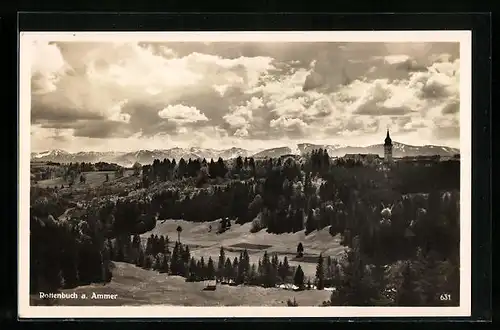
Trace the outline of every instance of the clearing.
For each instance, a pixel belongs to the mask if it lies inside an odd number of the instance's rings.
[[[249,254],[251,263],[257,263],[259,258],[262,258],[264,251],[278,254],[280,260],[287,256],[290,265],[296,266],[301,265],[306,277],[310,277],[311,282],[315,277],[317,259],[320,253],[325,257],[329,256],[333,258],[338,256],[344,251],[344,247],[340,245],[340,236],[331,237],[327,227],[319,231],[315,231],[306,236],[304,232],[276,234],[267,233],[265,229],[255,233],[250,233],[251,223],[247,223],[243,225],[235,224],[232,220],[230,229],[220,235],[216,233],[220,221],[198,223],[181,220],[164,220],[158,222],[154,229],[141,235],[145,241],[151,234],[168,236],[172,244],[178,239],[177,227],[181,225],[182,231],[180,237],[181,242],[189,246],[192,256],[198,259],[203,256],[206,262],[210,256],[217,263],[221,245],[225,250],[226,258],[239,257],[240,253],[246,248]],[[304,258],[296,259],[296,248],[300,241],[304,247]],[[209,233],[209,226],[213,227]]]
[[[329,299],[331,292],[324,290],[310,290],[295,292],[277,288],[268,288],[245,286],[236,286],[218,285],[216,291],[202,291],[205,286],[205,282],[185,282],[184,278],[177,276],[170,276],[153,271],[142,269],[130,264],[115,262],[112,282],[105,284],[93,284],[61,291],[69,294],[75,292],[79,295],[85,293],[88,299],[59,299],[53,302],[54,305],[77,306],[123,306],[151,305],[208,306],[286,306],[286,300],[295,298],[299,306],[318,306],[325,300]],[[92,293],[101,294],[117,294],[117,298],[112,300],[90,299]],[[31,305],[39,305],[40,299],[35,295],[31,295]]]
[[[123,181],[122,178],[115,179],[115,171],[94,171],[92,172],[82,172],[86,179],[86,184],[79,183],[80,175],[77,176],[73,185],[74,188],[80,187],[85,187],[92,188],[102,186],[105,182],[106,178],[106,174],[108,174],[109,182],[113,181],[113,183]],[[38,181],[34,186],[37,186],[42,188],[55,187],[59,188],[62,184],[67,187],[69,183],[62,178],[64,177],[57,177],[52,179],[42,180]],[[134,171],[130,170],[126,170],[124,173],[124,178],[132,175]]]

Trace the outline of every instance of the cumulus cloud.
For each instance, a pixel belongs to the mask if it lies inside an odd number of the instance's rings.
[[[33,58],[31,68],[31,72],[32,76],[31,80],[32,92],[34,94],[41,94],[48,93],[56,89],[56,84],[68,68],[68,67],[60,51],[56,45],[52,43],[36,41],[30,46],[29,51],[32,52]]]
[[[182,124],[193,123],[201,121],[208,121],[208,118],[196,108],[182,105],[169,105],[158,112],[158,116],[163,119],[176,123]]]
[[[452,100],[448,103],[443,105],[441,113],[444,115],[451,114],[456,114],[459,112],[460,108],[460,104],[458,100]]]
[[[321,120],[326,117],[332,114],[335,110],[334,105],[328,96],[324,96],[317,99],[305,110],[303,114],[307,119],[312,120]]]
[[[345,139],[377,137],[384,134],[387,127],[399,138],[415,141],[416,136],[426,135],[437,142],[459,140],[459,96],[460,64],[458,44],[400,43],[101,43],[74,42],[70,43],[38,43],[31,45],[32,58],[31,99],[32,142],[35,148],[49,149],[49,142],[63,149],[67,146],[77,148],[105,145],[110,147],[126,145],[130,147],[160,144],[227,146],[268,146],[292,140],[299,142],[320,140],[341,143]],[[107,144],[95,142],[106,138]]]
[[[388,55],[384,57],[381,58],[384,60],[389,64],[399,64],[407,62],[410,58],[408,55]],[[381,57],[375,57],[375,59],[379,59]]]
[[[349,111],[356,114],[377,116],[392,115],[404,115],[414,111],[410,108],[409,104],[413,103],[412,97],[414,97],[411,93],[407,93],[404,89],[395,84],[391,84],[386,80],[377,80],[364,86],[364,91],[358,99],[348,106]],[[398,93],[400,89],[402,94]],[[358,88],[363,88],[362,85]]]
[[[312,73],[307,76],[303,86],[302,89],[304,92],[318,88],[324,85],[326,81],[322,75],[318,73],[313,71]]]
[[[239,128],[235,131],[234,136],[241,137],[246,137],[250,134],[249,133],[247,128]]]
[[[53,44],[34,44],[33,49],[34,53],[51,54],[51,66],[41,60],[33,63],[33,80],[40,81],[37,85],[32,84],[32,122],[49,125],[72,125],[76,122],[95,119],[130,124],[126,131],[132,134],[140,132],[145,135],[154,135],[158,129],[176,131],[176,126],[158,122],[158,111],[173,124],[182,124],[212,120],[220,121],[229,105],[226,99],[254,86],[261,74],[272,67],[271,58],[259,56],[251,58],[241,57],[234,59],[226,59],[219,56],[203,54],[195,52],[179,58],[176,52],[168,47],[129,43],[55,43]],[[102,135],[94,130],[82,130],[83,133]],[[204,113],[199,113],[190,108],[201,108]],[[186,108],[175,108],[179,104],[183,104]]]
[[[305,122],[298,118],[292,118],[284,116],[277,119],[271,120],[269,125],[273,129],[273,133],[290,137],[302,137],[309,127]]]

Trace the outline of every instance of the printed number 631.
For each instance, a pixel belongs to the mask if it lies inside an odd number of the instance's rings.
[[[451,299],[451,294],[443,293],[445,294],[441,294],[440,296],[440,300],[443,301],[450,301]]]

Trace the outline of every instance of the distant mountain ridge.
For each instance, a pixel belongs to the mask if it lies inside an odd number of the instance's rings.
[[[236,158],[237,156],[261,158],[270,157],[278,157],[290,154],[298,154],[303,155],[311,152],[316,149],[322,148],[327,150],[330,156],[335,157],[340,157],[346,154],[376,154],[383,155],[383,144],[378,144],[361,147],[357,147],[337,145],[325,145],[305,143],[300,143],[293,147],[287,146],[267,149],[257,152],[252,152],[245,149],[235,147],[228,149],[220,150],[204,148],[182,148],[176,147],[168,149],[156,150],[140,150],[132,152],[116,152],[112,151],[108,152],[83,152],[71,153],[58,149],[37,153],[31,153],[31,160],[45,162],[49,161],[62,163],[79,162],[103,162],[116,163],[125,166],[130,166],[136,162],[143,164],[147,164],[152,163],[154,159],[190,159],[204,158],[208,160],[212,159],[217,160],[220,156],[224,159]],[[397,142],[393,142],[393,157],[416,156],[430,156],[434,155],[445,156],[451,156],[461,153],[459,149],[450,147],[430,145],[420,146],[413,146]]]

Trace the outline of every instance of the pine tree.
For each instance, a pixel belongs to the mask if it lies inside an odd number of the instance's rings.
[[[385,269],[383,265],[379,263],[374,265],[371,269],[370,274],[371,282],[373,286],[374,290],[374,294],[376,294],[373,300],[372,304],[376,306],[386,306],[392,304],[392,300],[387,290],[388,288],[388,283]]]
[[[406,306],[416,306],[420,305],[419,297],[416,293],[415,277],[411,268],[411,262],[407,262],[404,267],[402,273],[403,280],[397,292],[396,299],[396,305],[401,307]]]
[[[164,253],[165,251],[165,239],[163,235],[161,235],[159,239],[158,248],[158,253]]]
[[[153,265],[153,261],[151,255],[149,255],[145,257],[145,263],[144,268],[147,269],[151,269]]]
[[[116,254],[115,256],[115,251],[111,239],[108,238],[106,242],[107,248],[109,252],[110,261],[111,260],[115,260]]]
[[[145,253],[146,255],[150,255],[153,254],[153,234],[151,234],[151,235],[147,240]]]
[[[123,262],[124,260],[124,249],[121,240],[118,236],[115,240],[115,245],[113,249],[115,253],[115,260],[119,262]]]
[[[69,252],[65,253],[62,257],[61,264],[62,276],[64,280],[64,288],[71,288],[75,287],[79,284],[78,271],[76,262],[75,257],[76,259],[76,251],[74,252]],[[108,257],[109,259],[109,250],[106,249]]]
[[[199,271],[199,275],[201,279],[205,280],[206,278],[207,271],[205,261],[203,255],[200,259],[200,267],[198,271]]]
[[[139,250],[138,256],[136,264],[139,267],[145,268],[145,256],[143,250]]]
[[[326,267],[325,282],[326,285],[330,285],[332,284],[333,274],[333,262],[331,256],[328,256],[327,259]],[[329,284],[326,284],[327,283]]]
[[[366,267],[362,260],[359,248],[359,240],[356,236],[353,241],[354,243],[353,248],[346,252],[343,259],[343,274],[336,291],[332,292],[331,303],[332,305],[353,306],[370,306],[378,296],[378,292],[371,282],[369,276],[367,276]]]
[[[295,212],[293,220],[294,225],[293,232],[295,232],[300,231],[304,229],[304,213],[302,208]]]
[[[287,305],[290,307],[295,307],[299,306],[297,302],[296,301],[295,296],[292,302],[289,298],[287,301]]]
[[[233,261],[232,268],[232,278],[235,283],[238,284],[237,282],[239,275],[239,262],[237,257],[235,257]]]
[[[163,259],[161,259],[159,254],[158,253],[155,257],[154,263],[153,265],[153,269],[157,271],[160,271],[162,268],[162,263],[161,265],[162,260]]]
[[[225,257],[225,252],[223,247],[221,245],[219,256],[217,271],[219,280],[221,281],[224,277],[224,273]]]
[[[168,260],[166,255],[163,255],[162,268],[161,272],[164,273],[168,273],[169,271],[169,267]]]
[[[304,248],[301,242],[300,241],[297,247],[297,257],[299,258],[303,257]]]
[[[242,271],[242,283],[245,283],[249,277],[250,269],[251,268],[249,255],[247,250],[246,249],[243,251],[243,255],[241,260],[240,260]]]
[[[264,253],[262,264],[263,274],[263,281],[265,286],[267,287],[271,287],[272,285],[272,265],[268,254],[266,250]]]
[[[276,281],[279,275],[278,274],[278,270],[279,262],[278,255],[275,253],[274,253],[272,258],[271,259],[271,264],[272,268],[271,269],[270,280],[270,284],[271,286],[275,286],[276,285]]]
[[[264,277],[264,273],[261,259],[258,260],[257,271],[257,278],[260,280],[258,281],[263,281]]]
[[[283,262],[283,281],[289,275],[290,271],[290,267],[289,265],[287,256],[285,256]]]
[[[195,263],[195,272],[197,279],[202,279],[201,271],[202,269],[200,260],[197,260]]]
[[[255,264],[252,264],[249,271],[248,276],[246,280],[246,283],[249,284],[256,284],[257,279],[258,275],[257,268]]]
[[[314,217],[314,214],[312,209],[309,209],[306,222],[306,227],[305,234],[307,235],[313,231],[316,230],[316,225]]]
[[[228,256],[224,265],[224,277],[229,281],[233,278],[232,275],[232,271],[233,269],[231,261],[229,257]]]
[[[414,273],[420,275],[418,279],[415,279],[416,293],[420,294],[422,303],[426,305],[432,305],[436,303],[439,295],[438,290],[444,290],[439,288],[438,279],[440,276],[440,271],[438,268],[435,254],[432,251],[425,253],[419,248],[417,252],[416,261],[412,263],[412,268],[414,269]]]
[[[219,156],[217,163],[217,176],[224,178],[227,172],[228,171],[226,166],[222,158],[220,157]]]
[[[187,280],[193,282],[191,281],[196,281],[199,277],[199,270],[197,266],[197,264],[194,258],[195,257],[192,257],[189,262],[188,271],[188,275]]]
[[[112,272],[111,268],[112,264],[111,260],[109,259],[109,255],[107,255],[103,261],[104,275],[103,282],[108,283],[111,281],[113,275]]]
[[[240,254],[240,257],[237,269],[236,282],[237,285],[243,284],[245,279],[246,274],[244,256],[242,251]]]
[[[295,285],[301,289],[305,288],[304,287],[304,273],[300,265],[299,265],[296,270],[296,271],[294,275],[294,285]]]
[[[324,289],[325,281],[324,266],[324,262],[322,254],[320,254],[318,258],[318,260],[316,270],[316,282],[317,288],[318,290],[322,290]]]
[[[132,247],[132,241],[133,237],[130,235],[126,235],[124,238],[124,249],[125,261],[131,263],[132,263],[135,261]]]
[[[188,269],[189,261],[191,258],[189,251],[189,249],[183,249],[183,245],[179,244],[180,248],[179,249],[179,255],[177,263],[178,271],[178,275],[181,276],[187,276],[188,272]]]
[[[333,286],[335,287],[339,286],[340,280],[341,282],[341,277],[340,266],[337,260],[333,258],[332,263],[332,277],[331,281]]]
[[[252,156],[249,160],[249,165],[251,172],[251,174],[254,178],[256,175],[256,169],[255,162],[253,157]]]
[[[213,280],[215,277],[215,273],[216,273],[214,265],[214,263],[211,257],[209,257],[207,267],[207,276],[209,280]]]
[[[183,263],[187,264],[189,261],[191,257],[190,252],[189,246],[188,245],[184,245],[184,248],[182,254],[182,259]],[[181,250],[182,248],[183,244],[182,246],[181,244]]]
[[[179,275],[180,267],[180,246],[178,242],[176,242],[174,246],[171,258],[170,270],[173,276],[174,275]]]
[[[132,243],[132,247],[138,249],[141,243],[141,240],[139,235],[137,234],[136,233],[133,237]]]
[[[170,255],[169,244],[170,244],[169,237],[167,236],[165,236],[165,240],[164,253],[168,255],[169,253]]]

